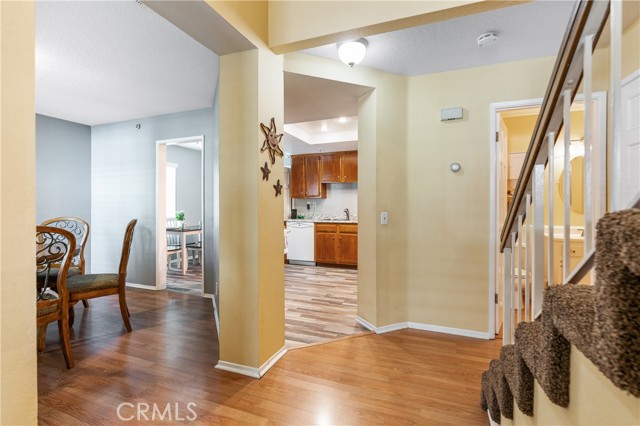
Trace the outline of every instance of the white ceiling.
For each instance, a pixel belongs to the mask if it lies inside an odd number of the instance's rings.
[[[218,76],[218,56],[144,5],[131,0],[90,2],[37,1],[36,6],[36,113],[88,125],[94,125],[211,107]]]
[[[555,55],[557,54],[575,2],[558,0],[541,0],[427,25],[366,37],[369,43],[365,59],[356,67],[366,67],[407,76],[419,75]],[[303,50],[302,53],[338,60],[336,43],[315,48]],[[498,32],[499,42],[492,47],[480,48],[476,45],[478,36],[489,31]]]

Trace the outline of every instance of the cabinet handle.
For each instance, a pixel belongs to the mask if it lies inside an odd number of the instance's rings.
[[[332,236],[332,239],[335,240],[335,236]]]
[[[340,236],[340,240],[342,240],[342,236]]]

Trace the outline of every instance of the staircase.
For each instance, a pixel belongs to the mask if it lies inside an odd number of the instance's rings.
[[[505,345],[501,351],[500,360],[491,361],[489,369],[482,374],[481,406],[495,423],[501,423],[501,416],[507,419],[514,419],[514,402],[523,414],[533,417],[534,399],[534,380],[538,382],[550,401],[561,407],[569,407],[570,357],[572,347],[578,350],[588,359],[618,388],[640,398],[640,209],[630,209],[606,214],[598,223],[596,237],[596,282],[594,286],[573,284],[548,287],[544,293],[542,314],[536,321],[519,323],[515,333],[515,344]]]
[[[630,150],[623,151],[623,119],[637,113],[639,106],[622,99],[622,60],[638,53],[628,50],[623,58],[623,41],[638,37],[623,33],[623,8],[636,7],[633,18],[637,20],[639,3],[616,0],[579,0],[569,21],[499,239],[502,270],[495,287],[503,289],[503,346],[499,360],[492,360],[482,376],[481,408],[489,413],[491,423],[558,424],[640,424],[640,184],[636,179],[640,158],[631,160]],[[584,136],[583,223],[578,223],[583,229],[584,256],[574,268],[570,263],[571,243],[571,139],[568,131],[564,131],[564,141],[557,138],[563,129],[571,129],[571,106],[579,92],[584,100]],[[594,131],[597,121],[592,90],[595,69],[593,65],[594,52],[606,26],[609,32],[604,49],[608,50],[607,137],[599,137]],[[562,264],[561,283],[554,283],[554,240],[558,238],[554,225],[555,207],[563,210]],[[554,204],[555,178],[554,169],[562,162],[564,200]],[[554,160],[555,151],[563,153],[563,162]]]

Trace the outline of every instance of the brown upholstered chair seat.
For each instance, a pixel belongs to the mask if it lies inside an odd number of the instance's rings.
[[[52,304],[42,307],[37,307],[37,317],[42,317],[58,310],[59,306],[56,304]]]
[[[51,268],[49,272],[49,279],[50,287],[55,288],[55,284],[57,281],[58,274],[59,272],[59,268]],[[79,267],[75,266],[69,267],[67,276],[69,277],[73,276],[80,275],[81,271]],[[46,272],[37,273],[37,280],[38,284],[43,284],[46,276]]]
[[[119,274],[115,273],[110,274],[94,274],[78,275],[67,278],[67,286],[69,294],[76,294],[112,288],[117,289],[119,285]]]

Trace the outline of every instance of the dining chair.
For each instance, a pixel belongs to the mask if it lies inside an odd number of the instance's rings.
[[[196,259],[198,260],[198,264],[202,263],[201,262],[202,254],[202,233],[198,233],[196,237],[196,241],[191,242],[186,244],[187,250],[188,252],[192,253],[192,257],[194,265],[196,264]],[[200,221],[197,223],[202,231],[202,222]]]
[[[71,232],[74,236],[76,240],[76,251],[73,255],[68,275],[81,275],[85,273],[85,263],[84,250],[89,237],[90,227],[86,221],[81,218],[70,216],[58,217],[46,220],[40,224],[43,226],[51,226]],[[58,272],[57,268],[51,268],[51,276],[56,278]],[[83,304],[85,308],[89,307],[88,301],[83,300]]]
[[[74,364],[70,344],[68,312],[69,304],[69,296],[67,286],[68,271],[76,249],[76,241],[72,233],[66,230],[47,226],[36,226],[36,275],[43,274],[45,280],[36,279],[36,323],[38,331],[38,351],[44,351],[47,324],[57,321],[63,354],[67,368],[73,368]],[[51,278],[50,273],[54,268],[59,270],[54,282]],[[56,285],[56,290],[51,289],[52,280]]]
[[[170,269],[173,262],[173,257],[175,254],[175,261],[177,265],[177,269],[180,270],[181,268],[182,256],[182,250],[180,236],[175,234],[166,234],[167,246],[167,268]],[[176,219],[166,218],[166,228],[177,228],[178,224]]]
[[[88,274],[72,276],[67,279],[67,286],[69,294],[69,324],[73,326],[74,316],[74,305],[81,300],[113,295],[118,295],[121,314],[126,328],[128,332],[132,331],[131,325],[129,319],[130,314],[126,302],[126,296],[125,292],[126,286],[127,267],[129,259],[134,230],[137,223],[137,219],[133,219],[127,225],[124,237],[118,273],[110,273]]]

